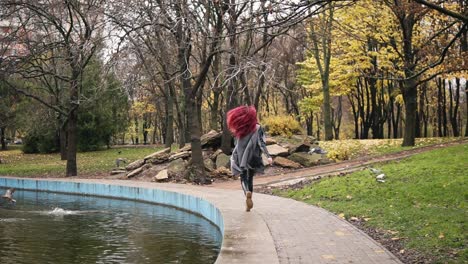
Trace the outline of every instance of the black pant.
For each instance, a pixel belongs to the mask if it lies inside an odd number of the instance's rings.
[[[241,183],[242,189],[243,187],[244,194],[246,194],[246,192],[253,192],[253,179],[255,171],[250,169],[243,171],[240,175]]]

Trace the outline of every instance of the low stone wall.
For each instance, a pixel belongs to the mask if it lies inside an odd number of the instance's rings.
[[[4,187],[28,190],[54,192],[72,194],[98,196],[134,200],[160,204],[179,208],[194,213],[203,217],[210,221],[218,227],[224,238],[224,222],[220,211],[212,204],[201,198],[181,193],[151,188],[145,188],[93,183],[71,182],[52,180],[42,180],[13,178],[0,178],[0,187]]]

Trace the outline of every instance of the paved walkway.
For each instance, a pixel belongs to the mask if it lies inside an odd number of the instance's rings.
[[[259,263],[263,264],[288,263],[306,263],[310,264],[321,263],[357,263],[361,264],[374,263],[382,264],[391,263],[400,263],[397,258],[365,234],[347,222],[324,210],[307,204],[289,199],[260,194],[254,194],[254,209],[248,213],[244,211],[244,200],[243,193],[239,190],[227,190],[197,186],[173,184],[164,184],[130,181],[90,179],[44,179],[51,180],[97,183],[160,189],[179,192],[204,198],[219,208],[224,218],[225,232],[220,255],[216,263],[227,263],[231,264],[240,263]]]

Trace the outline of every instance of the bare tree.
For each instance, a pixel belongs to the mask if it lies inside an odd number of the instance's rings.
[[[20,43],[26,48],[26,52],[8,60],[15,66],[9,68],[13,77],[8,80],[3,80],[6,84],[19,93],[36,100],[62,115],[67,125],[67,161],[66,176],[77,176],[77,164],[76,160],[77,144],[76,132],[77,128],[78,109],[82,101],[88,99],[83,97],[81,79],[84,71],[98,48],[102,43],[101,35],[104,24],[102,13],[104,1],[89,0],[81,1],[60,1],[56,0],[40,1],[25,1],[1,0],[1,4],[4,8],[3,18],[18,21],[16,35],[11,38]],[[40,86],[40,79],[44,82],[52,81],[63,84],[63,85]],[[56,101],[49,101],[50,96],[57,92],[60,93]],[[18,77],[29,81],[20,83],[10,81]],[[65,67],[59,71],[54,67]]]

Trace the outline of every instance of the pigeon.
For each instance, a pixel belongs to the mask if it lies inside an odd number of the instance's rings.
[[[307,153],[311,155],[314,153],[321,154],[326,154],[327,152],[319,147],[314,147],[316,148],[313,148]]]
[[[119,169],[120,165],[120,163],[122,163],[126,164],[127,163],[126,159],[122,158],[117,158],[116,161],[116,165]]]
[[[375,174],[380,174],[383,172],[381,170],[373,168],[369,168],[370,171]]]
[[[13,199],[13,193],[15,192],[15,188],[11,188],[7,189],[5,193],[2,197],[4,199],[10,201],[8,202],[16,203],[16,201],[17,200]]]
[[[376,176],[376,179],[379,180],[383,180],[385,178],[385,174],[380,174]]]

